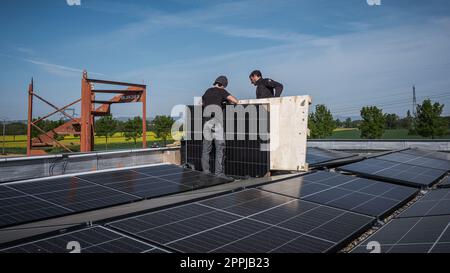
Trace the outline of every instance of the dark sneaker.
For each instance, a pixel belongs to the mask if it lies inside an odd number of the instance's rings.
[[[228,182],[233,182],[234,180],[233,178],[229,177],[222,173],[222,174],[215,175],[218,176],[216,177],[226,180]]]

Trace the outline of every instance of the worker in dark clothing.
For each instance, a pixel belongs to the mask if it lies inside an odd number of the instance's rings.
[[[225,136],[223,128],[223,120],[218,120],[218,118],[213,116],[205,121],[203,132],[204,132],[203,148],[201,161],[203,172],[210,174],[210,154],[212,150],[213,140],[215,145],[215,175],[230,182],[234,179],[227,177],[224,173],[224,168]],[[225,76],[221,76],[216,79],[213,87],[208,89],[202,97],[202,103],[205,108],[209,106],[218,106],[221,110],[224,102],[229,102],[235,104],[239,101],[225,89],[229,83]]]
[[[266,78],[266,79],[262,78],[262,73],[258,70],[256,70],[251,73],[249,77],[252,84],[256,86],[256,95],[257,99],[267,98],[280,97],[283,90],[283,85],[271,79]]]

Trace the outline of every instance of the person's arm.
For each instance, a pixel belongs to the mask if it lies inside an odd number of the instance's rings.
[[[231,95],[229,95],[228,97],[227,95],[227,99],[230,103],[234,104],[238,104],[239,103],[238,99]]]
[[[269,79],[268,79],[266,83],[268,87],[269,87],[276,90],[275,91],[274,97],[280,97],[284,87],[283,86],[282,84],[273,80]]]

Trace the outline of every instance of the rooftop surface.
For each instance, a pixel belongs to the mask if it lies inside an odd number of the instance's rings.
[[[70,252],[69,243],[77,242],[83,252],[243,252],[258,253],[281,252],[295,253],[312,252],[372,252],[374,244],[380,252],[450,252],[450,189],[440,188],[447,185],[450,162],[448,154],[416,149],[410,149],[368,156],[360,156],[346,153],[310,148],[308,154],[311,172],[280,175],[265,178],[242,180],[230,183],[196,171],[169,164],[163,164],[70,176],[46,178],[25,182],[4,183],[0,185],[0,252]]]

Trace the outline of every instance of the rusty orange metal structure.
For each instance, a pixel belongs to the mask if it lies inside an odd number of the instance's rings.
[[[111,115],[111,104],[141,102],[142,104],[142,128],[143,148],[147,148],[146,127],[146,85],[95,79],[90,79],[84,70],[81,83],[81,98],[64,106],[59,108],[37,94],[34,89],[34,82],[32,78],[30,85],[29,83],[28,96],[27,156],[47,154],[42,148],[52,146],[58,146],[69,152],[73,152],[71,149],[56,139],[57,135],[76,135],[80,136],[80,152],[92,152],[94,147],[95,117]],[[39,127],[38,123],[52,116],[57,113],[61,113],[69,120],[63,124],[47,133]],[[42,101],[54,109],[54,111],[37,120],[33,121],[33,101],[34,97]],[[65,110],[81,101],[81,118],[76,118],[66,113]],[[96,100],[95,94],[117,94],[109,100]],[[119,86],[126,87],[126,89],[97,89],[93,87],[98,85]],[[31,132],[33,128],[38,130],[41,134],[33,139]]]

